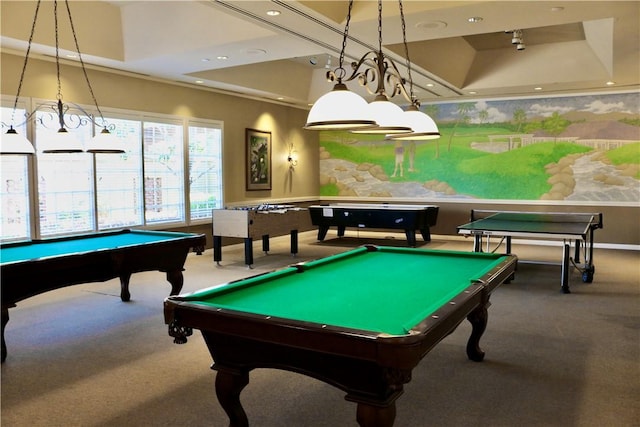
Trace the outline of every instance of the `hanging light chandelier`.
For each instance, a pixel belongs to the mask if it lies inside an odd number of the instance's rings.
[[[391,139],[416,140],[439,138],[440,134],[434,121],[427,115],[420,111],[420,104],[413,92],[413,82],[411,76],[411,66],[406,38],[406,28],[402,0],[398,1],[402,24],[402,30],[409,81],[409,91],[405,86],[407,82],[401,75],[395,63],[382,52],[382,0],[378,0],[378,51],[368,51],[358,62],[351,62],[353,72],[348,76],[343,66],[353,1],[350,0],[338,66],[335,70],[327,71],[327,80],[337,82],[333,90],[319,98],[310,111],[304,128],[310,130],[347,130],[355,133],[382,134]],[[361,86],[365,87],[369,93],[376,96],[372,102],[368,103],[360,96],[348,90],[343,81],[351,81],[357,78]],[[389,100],[397,95],[402,95],[411,104],[406,112]],[[374,91],[370,87],[374,82],[376,86]]]
[[[75,153],[84,151],[94,153],[124,153],[124,143],[110,132],[115,128],[106,122],[98,105],[88,77],[84,62],[81,55],[69,5],[68,0],[64,0],[78,58],[94,105],[99,117],[89,113],[79,105],[72,103],[64,103],[61,88],[59,48],[58,17],[58,1],[54,0],[55,56],[57,75],[57,102],[46,102],[39,105],[25,117],[25,121],[17,126],[21,125],[33,119],[38,111],[43,112],[48,111],[47,117],[52,118],[58,127],[57,131],[38,142],[39,147],[43,153]],[[14,104],[8,131],[3,135],[0,147],[0,154],[35,154],[34,145],[14,129],[16,111],[28,61],[41,2],[38,0],[36,6],[28,44]],[[81,143],[68,129],[92,124],[103,129],[83,147]],[[43,125],[47,128],[47,123],[41,118],[35,118]]]
[[[327,79],[336,83],[332,91],[322,96],[315,102],[310,111],[304,128],[311,130],[350,130],[367,127],[378,126],[377,122],[368,115],[367,108],[367,103],[363,98],[349,90],[342,80],[346,75],[346,71],[343,67],[353,1],[349,1],[347,18],[339,60],[338,68],[327,71]]]

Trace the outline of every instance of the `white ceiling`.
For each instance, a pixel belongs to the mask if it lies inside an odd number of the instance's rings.
[[[333,86],[325,78],[326,71],[337,66],[342,42],[348,1],[195,1],[90,1],[70,0],[70,6],[83,60],[88,64],[191,85],[208,87],[299,106],[305,108]],[[411,69],[417,95],[422,103],[471,97],[520,96],[619,89],[636,91],[640,86],[640,1],[420,1],[404,0],[403,5]],[[367,52],[378,48],[377,1],[354,1],[344,68]],[[25,55],[36,2],[2,0],[2,50]],[[383,14],[382,27],[383,49],[406,77],[406,64],[398,2],[384,0],[382,4]],[[32,55],[54,55],[53,2],[48,0],[41,5],[32,48]],[[61,56],[75,50],[63,1],[58,6]],[[505,31],[522,29],[526,49],[519,52],[511,42],[511,34]],[[362,94],[367,93],[354,81],[347,85]],[[268,10],[279,10],[279,16],[268,16]],[[480,17],[481,22],[469,23],[469,17]],[[615,82],[614,86],[605,86],[607,81]]]

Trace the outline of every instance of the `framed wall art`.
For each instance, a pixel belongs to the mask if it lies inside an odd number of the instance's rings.
[[[271,179],[271,132],[257,130],[246,128],[246,190],[271,190],[272,186]]]

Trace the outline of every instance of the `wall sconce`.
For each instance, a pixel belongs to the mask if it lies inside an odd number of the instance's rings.
[[[289,143],[289,148],[287,157],[287,161],[289,165],[289,170],[293,172],[298,163],[298,158],[297,153],[294,147],[293,143],[291,143],[290,145]]]
[[[293,153],[289,153],[291,154],[288,154],[287,161],[289,164],[289,169],[293,171],[295,169],[295,165],[296,167],[298,163],[297,155],[296,157]]]

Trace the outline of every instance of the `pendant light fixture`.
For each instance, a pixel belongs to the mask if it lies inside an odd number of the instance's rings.
[[[370,114],[377,122],[379,126],[353,130],[352,133],[379,134],[390,134],[411,132],[412,128],[408,127],[402,118],[402,109],[388,99],[386,83],[390,85],[391,97],[395,96],[403,87],[404,80],[393,61],[385,56],[382,50],[382,1],[378,0],[378,50],[366,53],[354,68],[354,73],[351,78],[358,76],[360,84],[369,90],[369,81],[377,81],[374,100],[368,106]],[[359,72],[364,66],[364,70]]]
[[[385,56],[382,50],[382,0],[378,0],[378,51],[368,51],[359,61],[351,64],[353,71],[349,77],[345,78],[346,74],[343,65],[345,51],[353,1],[350,0],[340,57],[340,63],[336,71],[326,73],[329,80],[338,82],[333,90],[319,99],[310,111],[305,129],[318,130],[348,130],[353,133],[382,134],[394,139],[432,139],[440,136],[437,127],[431,118],[419,110],[420,105],[413,93],[413,82],[411,78],[411,69],[406,38],[406,29],[402,1],[398,0],[402,24],[402,31],[409,75],[410,92],[405,87],[406,81],[401,75],[396,65],[391,58]],[[368,105],[361,97],[349,91],[343,81],[351,81],[355,79],[376,97]],[[401,93],[411,105],[405,112],[389,99]],[[341,95],[345,93],[358,98],[358,102],[348,103],[336,94],[338,90]],[[369,89],[369,83],[377,82],[375,90]],[[353,120],[355,115],[361,120]]]
[[[59,128],[38,142],[39,147],[43,153],[75,153],[85,151],[80,141],[70,131],[65,119],[65,114],[72,114],[77,116],[76,127],[88,124],[92,124],[103,129],[87,144],[86,151],[94,153],[121,153],[125,152],[123,143],[109,131],[114,128],[107,124],[98,105],[81,55],[69,5],[68,0],[64,0],[77,54],[86,82],[97,112],[99,116],[99,120],[80,106],[72,103],[64,103],[61,88],[59,48],[58,15],[58,1],[54,0],[55,58],[57,74],[57,101],[40,104],[31,113],[26,116],[25,122],[31,120],[37,112],[47,108],[51,109],[57,118]],[[28,61],[39,11],[41,0],[37,2],[26,53],[15,99],[9,130],[3,136],[0,146],[0,154],[31,154],[35,152],[33,145],[25,138],[19,135],[14,128],[14,119]],[[44,125],[43,120],[39,121]]]
[[[327,72],[327,80],[336,82],[332,91],[322,96],[315,102],[310,111],[304,128],[310,130],[348,130],[376,126],[378,125],[368,114],[366,101],[361,97],[348,89],[342,80],[347,73],[343,67],[353,1],[350,0],[345,29],[343,33],[343,38],[338,67]]]

